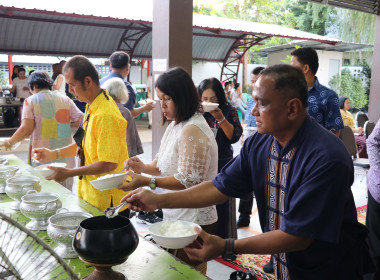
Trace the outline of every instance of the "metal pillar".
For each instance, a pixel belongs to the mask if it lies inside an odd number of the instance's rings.
[[[380,79],[376,79],[380,76],[380,15],[377,15],[376,18],[375,41],[373,53],[372,71],[371,80],[370,90],[369,103],[369,120],[376,122],[380,119]]]

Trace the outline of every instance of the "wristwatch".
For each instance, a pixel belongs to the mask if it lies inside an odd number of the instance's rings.
[[[151,190],[155,190],[156,188],[156,177],[152,176],[150,181],[149,186]]]
[[[222,259],[226,261],[234,261],[236,259],[236,255],[234,253],[234,243],[235,239],[226,239],[225,242],[225,249],[222,255]]]

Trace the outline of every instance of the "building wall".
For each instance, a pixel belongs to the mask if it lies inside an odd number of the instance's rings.
[[[325,51],[317,50],[317,52],[319,59],[319,68],[316,74],[321,84],[327,86],[330,79],[333,75],[340,72],[342,68],[342,53],[340,52]],[[291,51],[282,51],[280,52],[272,53],[268,55],[268,66],[281,63],[286,63],[280,60],[286,60]],[[337,63],[337,69],[333,69],[330,65],[335,60]]]

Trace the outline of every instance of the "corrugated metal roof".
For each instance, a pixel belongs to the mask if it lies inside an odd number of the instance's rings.
[[[322,50],[342,52],[355,51],[355,50],[372,48],[374,46],[370,44],[364,44],[344,42],[340,42],[335,45],[331,45],[315,41],[298,40],[294,40],[286,44],[271,47],[263,48],[255,52],[255,55],[262,56],[266,56],[271,53],[287,50],[293,50],[297,44],[302,47],[312,47],[318,50]]]
[[[30,9],[0,6],[0,53],[9,53],[38,54],[69,56],[79,54],[95,57],[107,57],[114,51],[120,49],[130,52],[134,58],[151,58],[152,50],[152,23],[148,16],[144,19],[126,19],[66,13],[34,9]],[[341,41],[276,25],[248,22],[237,20],[199,15],[194,14],[193,21],[193,59],[198,60],[223,61],[226,57],[230,49],[236,41],[246,35],[271,36],[276,36],[311,40],[333,44]]]

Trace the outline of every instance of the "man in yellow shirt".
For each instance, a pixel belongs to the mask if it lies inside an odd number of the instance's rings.
[[[81,127],[83,137],[74,137],[77,143],[56,150],[40,149],[35,149],[36,156],[37,160],[43,162],[60,158],[76,156],[78,147],[82,154],[80,167],[74,169],[51,167],[56,173],[46,179],[60,181],[70,177],[79,176],[78,191],[79,196],[93,205],[103,211],[113,203],[117,204],[126,193],[118,189],[113,189],[104,191],[100,191],[94,188],[89,182],[108,173],[117,173],[123,169],[123,161],[128,158],[128,154],[126,142],[126,132],[127,122],[121,114],[116,104],[106,91],[100,88],[98,74],[95,67],[86,57],[77,55],[70,59],[66,64],[63,70],[66,81],[69,85],[70,90],[79,101],[87,103],[86,110]]]

